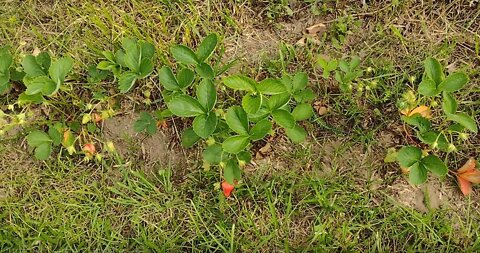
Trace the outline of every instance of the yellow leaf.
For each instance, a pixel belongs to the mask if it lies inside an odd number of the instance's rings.
[[[407,116],[411,116],[416,114],[420,114],[423,117],[428,119],[431,118],[431,109],[428,107],[424,105],[420,105],[422,106],[419,106],[408,113]]]
[[[400,114],[407,115],[408,115],[410,111],[410,108],[405,108],[407,109],[404,109],[400,111],[402,113]]]

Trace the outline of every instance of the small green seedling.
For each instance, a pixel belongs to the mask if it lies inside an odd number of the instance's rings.
[[[167,117],[171,117],[172,115],[170,111],[168,110],[157,110],[150,114],[150,113],[145,112],[141,112],[138,119],[135,122],[133,126],[136,132],[140,132],[145,131],[147,134],[152,135],[156,133],[157,131],[157,124],[160,122],[164,121]]]
[[[363,75],[363,71],[358,69],[360,65],[361,61],[360,58],[355,56],[356,57],[352,57],[350,61],[342,60],[339,61],[338,66],[340,69],[335,72],[335,79],[339,82],[339,86],[342,92],[350,92],[352,89],[352,81],[353,81],[357,78],[361,77]]]
[[[114,53],[110,51],[104,51],[103,54],[107,60],[101,61],[97,66],[98,69],[111,71],[118,79],[120,92],[125,93],[131,90],[138,79],[143,79],[150,75],[153,71],[154,67],[153,60],[155,49],[152,44],[144,41],[131,38],[124,38],[122,41],[122,48]]]
[[[42,52],[36,56],[30,55],[25,56],[22,62],[23,69],[26,75],[24,76],[23,81],[26,87],[25,95],[30,96],[52,96],[58,91],[63,84],[67,75],[71,70],[73,66],[73,60],[68,57],[64,57],[52,62],[50,55],[46,52]]]
[[[329,79],[330,75],[331,72],[336,70],[338,66],[338,62],[336,59],[332,59],[330,60],[325,57],[319,57],[317,61],[317,66],[318,66],[322,69],[323,73],[322,76],[327,79],[328,77]]]
[[[104,80],[108,77],[109,73],[110,72],[106,70],[102,70],[98,69],[96,65],[89,65],[88,68],[87,72],[88,74],[87,81],[92,84],[96,84]]]
[[[35,152],[35,157],[39,160],[47,160],[52,152],[52,146],[59,146],[62,140],[62,137],[59,131],[55,126],[50,126],[47,133],[39,130],[32,131],[27,137],[27,141],[29,145],[35,149],[34,154]]]
[[[139,119],[136,120],[133,126],[133,127],[136,132],[141,132],[146,130],[147,134],[152,135],[156,133],[157,129],[157,122],[154,117],[150,114],[146,112],[141,112],[139,116]]]

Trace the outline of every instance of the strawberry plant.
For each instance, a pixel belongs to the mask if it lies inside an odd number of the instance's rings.
[[[61,144],[62,138],[59,129],[61,125],[57,124],[56,126],[50,126],[47,133],[39,130],[35,130],[30,133],[27,137],[27,142],[34,150],[35,157],[39,160],[47,160],[52,152],[52,146],[57,146]]]
[[[107,59],[98,63],[97,68],[101,70],[110,70],[118,80],[120,92],[125,93],[132,89],[138,79],[142,79],[148,77],[153,71],[154,67],[153,60],[155,49],[152,44],[144,41],[131,38],[126,38],[122,40],[122,49],[118,50],[114,53],[110,51],[104,51],[103,55]]]
[[[24,94],[28,96],[35,97],[52,96],[58,91],[63,84],[67,75],[71,70],[73,66],[73,60],[68,57],[63,57],[56,60],[52,61],[50,55],[46,52],[42,52],[36,56],[30,55],[25,56],[22,62],[23,70],[25,74],[23,81],[26,87]]]
[[[424,183],[427,179],[427,172],[429,171],[440,177],[445,176],[448,171],[447,167],[442,160],[436,156],[431,154],[424,156],[421,149],[413,146],[407,146],[399,150],[397,157],[398,162],[402,168],[406,168],[409,172],[409,178],[411,183],[416,184],[420,184]]]
[[[338,61],[335,59],[329,59],[325,57],[319,57],[317,61],[317,65],[321,68],[323,72],[322,76],[327,79],[331,76],[330,75],[331,72],[336,70],[338,66]]]
[[[468,132],[477,133],[478,129],[477,125],[474,119],[467,114],[458,110],[458,102],[456,101],[454,93],[464,87],[468,82],[468,76],[462,72],[458,72],[452,73],[445,77],[443,68],[439,62],[433,58],[428,58],[424,63],[425,71],[417,91],[420,95],[419,100],[413,91],[406,92],[399,102],[399,107],[402,114],[402,120],[407,124],[411,126],[414,131],[416,136],[428,149],[424,151],[415,146],[408,146],[401,149],[397,155],[397,159],[401,167],[408,171],[411,183],[418,184],[424,183],[427,179],[427,172],[430,171],[439,176],[443,176],[447,174],[448,170],[443,161],[439,159],[436,155],[427,153],[434,152],[458,152],[457,148],[461,143],[469,138]],[[431,108],[424,104],[422,104],[429,100],[431,105],[441,104],[443,114],[434,114],[438,117],[432,118]]]
[[[258,82],[244,75],[237,74],[219,79],[220,71],[215,71],[208,62],[217,45],[217,38],[216,34],[211,34],[201,42],[196,52],[183,45],[173,45],[170,50],[177,63],[176,75],[170,66],[163,66],[159,73],[159,80],[164,89],[162,93],[165,99],[168,110],[174,115],[183,118],[193,118],[192,127],[186,128],[182,135],[182,144],[186,147],[190,147],[202,140],[207,144],[203,154],[205,166],[218,165],[223,169],[223,177],[230,186],[234,186],[236,181],[240,180],[241,172],[240,168],[251,160],[251,155],[248,150],[252,142],[260,140],[274,131],[274,123],[284,129],[287,136],[294,142],[300,142],[304,140],[307,134],[299,122],[310,118],[313,114],[311,103],[315,96],[312,90],[307,88],[308,78],[305,73],[298,73],[293,76],[285,75],[280,79],[268,78]],[[235,91],[241,92],[241,103],[234,105],[218,100],[217,89],[222,84]]]
[[[356,79],[363,76],[363,70],[360,69],[360,65],[361,61],[358,56],[354,56],[349,60],[344,59],[340,60],[333,59],[329,59],[321,55],[317,60],[316,66],[322,70],[322,76],[327,80],[330,76],[332,71],[336,72],[335,73],[335,80],[338,82],[340,90],[345,93],[351,92],[356,84],[355,88],[360,92],[361,92],[363,88],[363,84],[360,82],[355,82]]]
[[[362,70],[358,70],[359,67],[361,62],[359,57],[352,57],[350,61],[342,60],[341,59],[338,63],[339,71],[338,69],[335,73],[335,79],[339,82],[339,86],[340,88],[343,92],[347,92],[351,91],[353,87],[352,85],[352,81],[353,81],[357,78],[362,76],[363,75],[363,71]]]
[[[223,171],[225,195],[229,196],[241,175],[241,167],[250,162],[252,157],[249,151],[253,142],[258,141],[275,132],[283,132],[295,143],[303,142],[308,134],[301,123],[314,115],[311,103],[316,96],[308,86],[308,77],[306,73],[300,72],[293,75],[285,74],[280,78],[268,78],[258,81],[241,74],[220,77],[231,65],[230,63],[215,70],[210,59],[214,53],[218,43],[217,35],[209,34],[199,45],[196,51],[184,45],[174,45],[169,49],[176,62],[175,73],[171,66],[163,66],[158,73],[159,80],[163,88],[162,94],[167,108],[150,113],[142,112],[133,127],[135,131],[153,134],[157,131],[157,125],[169,117],[192,118],[191,126],[186,128],[182,134],[182,146],[190,147],[200,142],[205,144],[203,156],[205,166],[219,166]],[[27,142],[34,151],[35,157],[40,160],[47,160],[56,146],[61,146],[71,155],[76,153],[76,146],[80,146],[87,159],[101,157],[89,136],[97,132],[97,123],[111,115],[111,108],[98,113],[95,105],[77,101],[85,111],[80,115],[80,119],[73,120],[67,125],[48,121],[40,130],[32,130],[27,136]],[[148,77],[153,71],[154,46],[144,41],[128,38],[122,40],[122,49],[115,52],[104,51],[103,54],[106,59],[98,63],[96,67],[89,66],[87,81],[91,83],[100,82],[111,72],[118,81],[120,92],[125,93],[133,88],[137,80]],[[66,57],[52,60],[48,53],[43,52],[37,55],[27,55],[22,62],[24,75],[22,80],[26,87],[25,92],[19,96],[17,103],[21,105],[28,103],[41,103],[46,101],[45,97],[52,97],[60,90],[73,66],[73,59]],[[0,79],[2,90],[8,89],[12,69],[13,59],[6,48],[0,51]],[[233,96],[218,96],[217,89],[231,88]],[[95,92],[92,98],[105,102],[105,95]],[[20,122],[25,122],[24,115]]]

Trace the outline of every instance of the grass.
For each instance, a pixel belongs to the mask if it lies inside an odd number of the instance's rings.
[[[319,101],[330,109],[329,114],[316,116],[306,126],[310,134],[309,142],[294,146],[279,136],[272,141],[272,151],[245,168],[243,180],[231,199],[225,199],[219,189],[220,176],[217,170],[203,170],[197,150],[184,150],[169,155],[177,155],[182,162],[170,164],[137,162],[143,155],[126,156],[123,162],[84,162],[81,157],[57,156],[46,162],[35,162],[25,144],[23,134],[4,137],[0,150],[0,252],[102,251],[111,252],[135,251],[156,252],[358,252],[437,251],[441,252],[476,251],[480,248],[478,217],[478,194],[466,199],[460,196],[452,179],[429,179],[432,184],[439,185],[440,194],[448,194],[440,208],[431,207],[429,185],[416,188],[408,184],[395,165],[382,163],[386,148],[405,144],[395,103],[404,91],[417,85],[408,81],[411,76],[421,77],[423,58],[434,56],[450,67],[467,70],[472,80],[462,92],[460,107],[478,118],[478,75],[480,11],[464,0],[457,3],[402,1],[379,1],[364,8],[359,4],[346,1],[317,1],[316,10],[307,1],[289,5],[284,1],[117,1],[113,4],[94,1],[52,2],[10,0],[0,8],[0,44],[12,44],[16,55],[31,53],[36,48],[70,56],[75,59],[75,82],[69,82],[70,87],[51,103],[58,111],[52,117],[73,121],[92,99],[90,93],[100,91],[116,96],[113,81],[99,85],[86,83],[82,70],[98,61],[101,51],[118,46],[118,40],[128,35],[154,42],[159,57],[157,66],[172,63],[165,52],[172,43],[195,45],[209,32],[220,34],[223,46],[215,56],[225,62],[239,58],[236,67],[256,77],[277,76],[285,71],[306,70]],[[341,58],[359,54],[364,60],[362,66],[375,70],[364,78],[364,82],[377,81],[377,89],[347,96],[339,92],[332,80],[324,80],[315,65],[318,53]],[[115,107],[117,113],[154,109],[162,106],[155,75],[136,88]],[[310,43],[303,47],[293,45],[303,35],[291,27],[301,24],[301,28],[321,21],[330,26],[320,44]],[[470,138],[454,158],[459,164],[467,156],[478,157],[478,135]],[[413,209],[415,201],[403,202],[395,187],[400,187],[412,196],[422,191],[420,202],[425,202],[426,212]],[[15,99],[14,94],[0,97],[0,109],[8,113],[7,105]],[[144,90],[152,90],[153,103],[150,107],[142,102]],[[129,141],[130,154],[142,153],[142,147],[137,143]],[[49,107],[40,106],[29,111],[38,113]],[[179,137],[170,130],[173,143]],[[383,135],[392,135],[391,140],[383,140]],[[15,113],[27,111],[17,107]],[[38,122],[48,120],[42,115]]]
[[[212,189],[213,173],[193,173],[182,182],[175,182],[172,176],[174,169],[159,169],[155,174],[149,175],[131,168],[120,169],[123,175],[115,180],[107,176],[112,168],[88,168],[75,166],[73,161],[66,160],[51,166],[37,167],[35,163],[30,167],[9,175],[2,173],[2,190],[7,192],[8,198],[2,198],[2,226],[0,230],[0,243],[2,251],[97,251],[188,251],[201,252],[210,251],[241,252],[291,251],[295,252],[326,251],[416,251],[433,250],[450,251],[463,250],[478,244],[478,225],[473,217],[447,216],[444,209],[423,214],[397,205],[391,197],[380,191],[361,185],[347,173],[340,173],[329,176],[318,176],[315,171],[301,174],[295,172],[271,175],[265,180],[266,167],[260,167],[258,173],[248,175],[243,186],[237,190],[234,199],[226,200],[219,192]],[[23,153],[17,159],[27,159],[27,154]]]

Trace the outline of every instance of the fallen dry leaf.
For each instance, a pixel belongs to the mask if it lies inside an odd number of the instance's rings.
[[[270,153],[271,151],[271,145],[270,143],[266,143],[266,145],[259,149],[259,153],[260,152],[265,155],[266,154]]]
[[[319,36],[325,32],[327,28],[323,23],[320,23],[313,25],[305,29],[309,35],[316,35],[318,33],[322,33]]]
[[[458,173],[462,173],[474,170],[475,168],[476,162],[474,158],[469,158],[469,160],[456,172]]]
[[[305,36],[303,37],[296,42],[295,44],[299,46],[305,46],[306,42],[306,38]]]
[[[467,172],[460,174],[459,173],[459,178],[460,177],[474,184],[479,184],[480,182],[480,171],[476,170],[474,171]]]
[[[471,194],[472,190],[472,186],[470,182],[466,180],[461,178],[462,177],[456,177],[458,178],[458,182],[460,189],[464,196]]]
[[[37,56],[42,52],[38,47],[35,47],[32,53],[32,55],[36,57]]]
[[[320,38],[325,31],[326,33],[327,28],[326,27],[323,23],[319,23],[306,28],[306,34],[305,32],[301,39],[299,39],[296,43],[296,45],[301,46],[302,46],[306,45],[307,41],[307,39],[311,42],[318,45],[322,42],[317,38]]]
[[[317,111],[320,116],[322,116],[328,113],[328,111],[329,111],[327,107],[323,106],[322,106],[318,108]]]
[[[424,105],[422,105],[417,107],[412,110],[405,109],[401,111],[401,113],[407,116],[412,116],[416,114],[420,114],[423,117],[428,119],[431,118],[431,109],[428,107]]]
[[[476,170],[476,162],[474,158],[470,158],[456,173],[457,178],[460,189],[465,196],[469,195],[472,191],[472,184],[479,184],[480,182],[480,170]]]
[[[319,101],[315,102],[313,106],[316,111],[317,111],[318,115],[322,116],[328,113],[329,111],[328,107],[324,105]]]
[[[272,148],[271,149],[271,144],[267,142],[263,147],[258,150],[258,152],[256,152],[255,158],[258,160],[264,159],[266,155],[267,157],[270,152],[271,152]]]
[[[92,116],[93,120],[95,123],[99,123],[102,119],[102,117],[97,113],[93,113]]]

